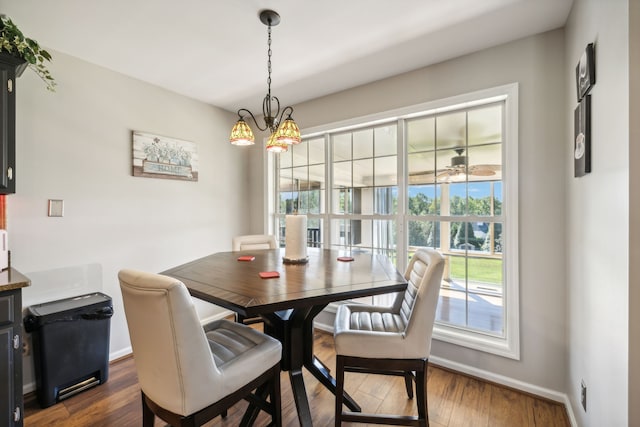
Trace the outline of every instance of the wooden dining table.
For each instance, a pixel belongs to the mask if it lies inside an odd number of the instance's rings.
[[[283,371],[288,371],[300,423],[303,427],[312,426],[312,418],[301,369],[306,369],[335,394],[335,379],[331,376],[328,368],[313,355],[313,320],[329,303],[362,297],[402,291],[406,290],[407,282],[388,258],[382,255],[313,248],[308,248],[308,261],[304,263],[283,263],[284,248],[274,249],[216,253],[170,269],[161,273],[180,280],[185,284],[192,296],[234,311],[244,317],[261,317],[264,322],[264,332],[280,340],[283,346],[281,366]],[[345,404],[353,411],[360,411],[358,404],[345,393]],[[277,272],[279,277],[261,278],[260,272]],[[245,418],[256,418],[258,410],[245,413]]]

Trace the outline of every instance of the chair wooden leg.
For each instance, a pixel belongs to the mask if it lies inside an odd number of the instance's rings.
[[[273,378],[270,383],[271,387],[270,392],[270,400],[273,411],[272,418],[272,425],[276,427],[282,427],[281,398],[280,370],[278,367],[277,367],[273,369],[274,373]]]
[[[407,394],[409,399],[413,399],[414,395],[413,390],[413,384],[414,376],[412,372],[411,371],[407,371],[404,375],[405,385]]]
[[[336,383],[335,400],[335,427],[340,427],[342,423],[342,411],[344,391],[344,359],[341,355],[337,355],[336,362],[336,366],[335,379]]]
[[[406,426],[429,427],[427,400],[427,359],[385,359],[365,358],[337,355],[335,376],[336,388],[335,426],[339,427],[344,422],[371,424],[400,425]],[[415,382],[415,394],[418,416],[395,415],[391,414],[357,413],[342,410],[344,387],[344,372],[351,372],[401,376],[405,377],[405,385],[408,393],[413,399],[413,383]]]
[[[418,417],[419,425],[425,427],[429,426],[428,412],[427,391],[427,362],[425,359],[424,364],[420,370],[416,371],[416,400],[418,412]]]
[[[151,408],[148,405],[146,401],[145,396],[143,392],[141,392],[142,413],[143,417],[143,427],[154,427],[155,415]]]

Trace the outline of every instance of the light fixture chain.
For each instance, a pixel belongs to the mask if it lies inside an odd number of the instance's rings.
[[[271,25],[268,25],[268,77],[267,81],[268,85],[268,89],[269,99],[271,95],[270,89],[271,83],[271,74],[272,70],[271,59],[272,54],[271,45],[272,40],[271,35]]]
[[[249,145],[254,144],[255,138],[251,129],[244,119],[243,113],[248,114],[260,131],[270,130],[271,134],[267,144],[267,150],[271,152],[282,152],[287,151],[288,145],[301,143],[301,138],[299,128],[292,118],[293,108],[288,106],[281,110],[279,98],[271,95],[272,51],[271,47],[272,41],[272,25],[278,25],[280,17],[275,11],[266,9],[260,12],[260,21],[268,27],[268,76],[267,80],[268,92],[263,101],[262,110],[264,122],[264,128],[260,125],[252,112],[244,108],[238,110],[239,119],[232,129],[230,142],[235,145]],[[273,103],[275,103],[276,112],[272,111]]]

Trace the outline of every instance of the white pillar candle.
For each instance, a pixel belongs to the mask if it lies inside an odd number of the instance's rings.
[[[307,219],[306,215],[299,215],[286,215],[285,234],[285,258],[291,260],[300,260],[307,257]]]

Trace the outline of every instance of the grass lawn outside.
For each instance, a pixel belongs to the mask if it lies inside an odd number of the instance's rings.
[[[503,277],[502,259],[488,258],[477,258],[467,257],[468,267],[468,280],[471,282],[476,282],[502,286],[502,275]],[[452,255],[448,257],[449,259],[449,268],[451,278],[465,281],[466,276],[465,271],[465,257]]]

